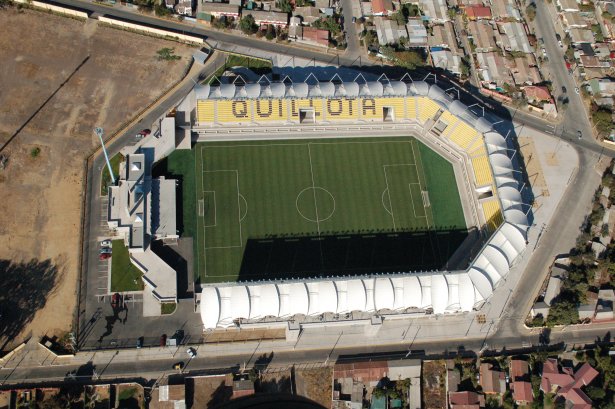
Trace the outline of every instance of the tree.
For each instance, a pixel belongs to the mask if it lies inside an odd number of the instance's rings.
[[[40,155],[41,149],[39,147],[35,147],[30,150],[30,155],[32,158],[36,158]]]
[[[248,14],[240,19],[239,26],[242,32],[249,35],[256,33],[258,31],[258,27],[255,22],[254,17],[250,14]]]
[[[404,15],[402,10],[400,10],[396,12],[391,16],[392,20],[396,21],[397,24],[401,26],[405,25],[407,21],[405,16]]]
[[[372,391],[372,396],[375,398],[381,398],[385,396],[385,391],[381,388],[375,387]]]
[[[396,65],[407,69],[412,70],[418,67],[425,65],[425,59],[419,52],[415,51],[396,51],[394,47],[388,46],[383,46],[380,50],[381,53],[390,60]]]
[[[278,0],[276,4],[277,4],[277,6],[281,11],[286,13],[290,13],[293,11],[293,7],[291,2],[289,1],[291,0]]]
[[[526,14],[527,17],[530,22],[534,21],[534,20],[536,16],[536,11],[537,7],[535,3],[533,2],[531,2],[526,8],[525,10]]]
[[[560,295],[551,307],[547,319],[547,326],[551,327],[555,325],[568,325],[577,323],[579,318],[576,303],[570,300],[566,299],[562,299]]]
[[[272,40],[275,38],[275,30],[273,26],[272,25],[268,25],[267,27],[265,36],[267,40],[271,41]]]
[[[154,10],[156,15],[161,17],[166,16],[170,14],[170,11],[166,6],[159,2],[157,2],[154,6]]]

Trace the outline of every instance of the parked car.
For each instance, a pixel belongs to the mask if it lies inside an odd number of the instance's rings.
[[[567,88],[564,86],[561,87],[562,93],[566,93],[567,92]]]
[[[191,347],[187,349],[187,353],[190,359],[192,359],[196,357],[197,355],[197,353],[195,349]]]
[[[111,258],[111,253],[101,253],[103,254],[99,254],[99,260],[104,261],[102,260],[106,260],[110,258]]]
[[[352,17],[352,23],[356,23],[356,17]]]
[[[575,93],[578,94],[580,93],[580,89],[577,87],[575,87]]]
[[[118,293],[114,293],[111,299],[111,305],[113,309],[115,309],[119,307],[121,302],[121,295]]]
[[[577,134],[578,139],[582,139],[582,133],[580,129],[579,131],[578,129]]]
[[[112,243],[111,240],[104,240],[100,242],[101,247],[112,247]]]
[[[143,347],[143,337],[139,337],[137,340],[136,344],[136,348],[139,349]]]
[[[134,136],[137,138],[142,138],[150,134],[151,132],[151,130],[149,129],[144,129],[140,132]]]
[[[104,247],[99,250],[100,254],[112,254],[112,249],[108,247]]]
[[[162,334],[160,338],[160,347],[165,347],[167,342],[167,336],[166,334]]]

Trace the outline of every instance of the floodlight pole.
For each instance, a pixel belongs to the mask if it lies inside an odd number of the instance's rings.
[[[111,179],[112,183],[115,184],[115,178],[113,172],[107,152],[102,138],[103,132],[103,128],[99,127],[95,127],[94,131],[99,138],[102,148],[105,159]]]

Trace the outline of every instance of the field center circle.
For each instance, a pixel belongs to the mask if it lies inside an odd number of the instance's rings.
[[[321,187],[308,187],[299,192],[296,199],[296,207],[299,214],[306,220],[317,223],[325,221],[332,217],[335,211],[335,200],[332,194],[327,190]]]

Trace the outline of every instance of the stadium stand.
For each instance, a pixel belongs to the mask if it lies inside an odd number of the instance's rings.
[[[217,122],[226,123],[243,123],[252,121],[252,111],[250,101],[246,100],[221,100],[217,102]]]
[[[468,147],[468,152],[469,156],[473,158],[476,157],[485,156],[487,153],[485,146],[483,145],[482,144],[475,149],[470,149],[475,145],[473,144],[474,145],[469,148]]]
[[[472,165],[476,183],[477,186],[481,186],[488,185],[493,183],[493,179],[488,160],[487,155],[475,158],[472,158]]]
[[[357,99],[337,98],[332,98],[330,99],[325,99],[324,103],[326,108],[325,113],[325,117],[327,121],[350,120],[359,120],[358,101]]]
[[[269,121],[286,121],[288,117],[288,101],[281,99],[258,99],[253,102],[254,122]]]
[[[482,203],[482,206],[486,222],[487,222],[487,228],[491,231],[495,231],[504,221],[498,200],[495,197],[493,200],[489,200]]]
[[[474,140],[479,134],[476,130],[466,123],[461,120],[454,131],[450,136],[450,139],[460,147],[465,150],[467,149]]]
[[[470,155],[471,156],[478,156],[478,152],[480,151],[481,152],[486,153],[485,146],[483,140],[483,138],[479,134],[477,138],[473,141],[467,149],[467,151]]]
[[[418,118],[421,123],[425,123],[429,119],[433,117],[437,113],[440,108],[438,104],[429,98],[425,97],[417,97],[418,107]]]
[[[215,121],[215,107],[216,101],[212,100],[198,100],[197,105],[197,121],[200,123],[210,123]]]

